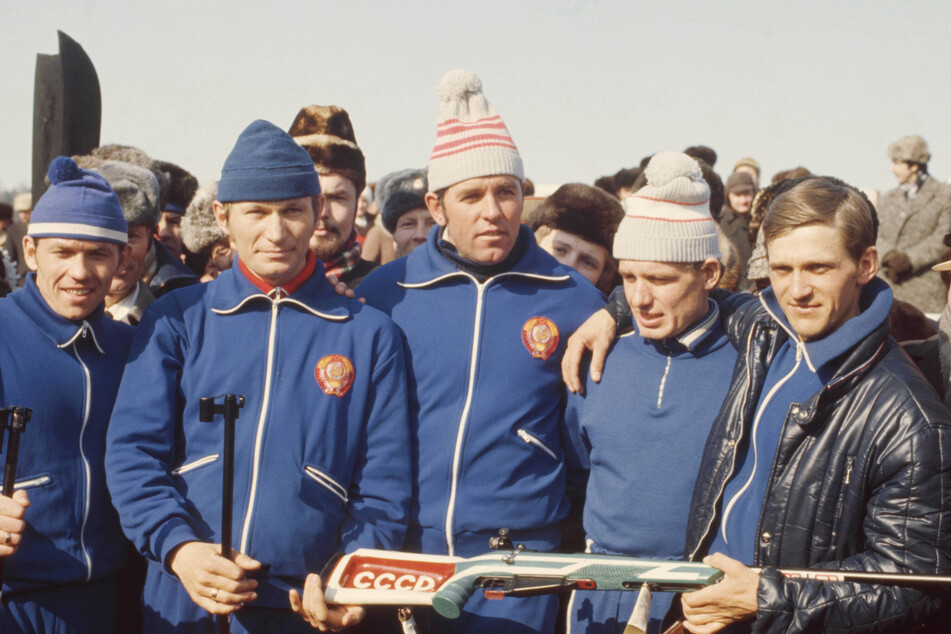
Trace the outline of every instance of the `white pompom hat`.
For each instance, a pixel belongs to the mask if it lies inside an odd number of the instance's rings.
[[[625,214],[614,237],[613,256],[619,260],[631,260],[665,262],[701,262],[709,258],[719,259],[721,255],[718,242],[717,227],[710,214],[709,206],[710,192],[697,161],[685,154],[676,152],[660,152],[652,158],[645,170],[648,184],[624,200]]]
[[[435,144],[429,161],[428,174],[430,192],[435,192],[471,178],[496,175],[512,175],[524,182],[524,172],[521,157],[502,119],[483,94],[481,79],[470,70],[459,69],[445,73],[437,89],[440,102],[439,120]]]

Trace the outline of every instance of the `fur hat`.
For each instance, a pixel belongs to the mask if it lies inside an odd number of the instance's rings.
[[[696,160],[682,153],[660,152],[653,157],[644,172],[648,184],[625,200],[625,213],[614,239],[613,255],[619,260],[630,260],[672,262],[699,262],[709,258],[719,259],[721,255],[718,243],[717,226],[710,214],[709,205],[710,189]]]
[[[366,186],[366,175],[365,158],[356,141],[352,125],[347,111],[337,106],[327,106],[309,105],[299,111],[290,127],[289,132],[296,142],[307,150],[319,174],[339,173],[353,182],[358,196]]]
[[[157,225],[161,216],[159,184],[151,171],[143,167],[122,161],[109,160],[103,163],[96,171],[106,179],[118,197],[124,215],[129,226]]]
[[[756,186],[752,175],[746,172],[733,172],[728,178],[725,187],[725,193],[727,194],[736,192],[737,190],[746,189],[750,189],[756,192]]]
[[[757,160],[751,157],[745,157],[738,160],[734,165],[733,171],[735,172],[739,167],[747,166],[753,168],[759,175],[761,171],[760,165]]]
[[[926,141],[919,135],[911,135],[903,137],[889,145],[888,152],[888,157],[893,161],[927,164],[931,157]]]
[[[436,192],[472,178],[497,175],[511,175],[523,183],[525,179],[521,157],[502,118],[482,93],[482,82],[474,72],[462,68],[446,72],[436,90],[440,102],[436,138],[430,158],[428,175],[430,191]]]
[[[703,145],[697,145],[686,148],[683,153],[684,153],[693,158],[704,161],[712,168],[716,163],[718,156],[714,149]]]
[[[529,217],[527,223],[534,232],[542,225],[568,232],[611,251],[615,232],[624,215],[624,211],[619,201],[614,197],[598,188],[579,183],[570,183],[561,186],[535,209]]]
[[[161,161],[156,161],[156,166],[169,177],[169,187],[162,190],[162,210],[180,214],[184,214],[198,188],[198,181],[193,175],[179,166],[169,162]]]
[[[47,177],[51,185],[36,203],[27,234],[35,238],[52,237],[109,242],[121,245],[127,244],[128,225],[116,194],[105,179],[100,174],[80,168],[73,159],[62,156],[51,161]]]
[[[427,169],[409,168],[388,173],[378,180],[375,189],[375,198],[378,209],[382,212],[390,195],[398,191],[414,192],[422,196],[428,191]]]
[[[13,200],[13,208],[15,212],[28,211],[32,208],[32,196],[31,192],[23,192],[15,196]]]
[[[387,231],[391,234],[395,232],[399,218],[404,214],[415,209],[427,209],[426,203],[422,194],[411,191],[404,191],[400,190],[391,193],[387,198],[381,214],[383,224]]]
[[[141,149],[130,146],[117,144],[107,144],[92,150],[89,156],[100,159],[99,165],[91,164],[87,167],[80,162],[81,157],[74,157],[82,168],[89,169],[96,169],[104,162],[109,160],[127,162],[148,169],[152,172],[159,184],[160,188],[163,193],[169,185],[169,177],[158,166],[157,162]]]
[[[182,220],[182,240],[185,247],[189,252],[197,254],[226,237],[224,233],[217,224],[213,210],[213,203],[217,197],[218,183],[214,181],[199,188],[193,197]]]

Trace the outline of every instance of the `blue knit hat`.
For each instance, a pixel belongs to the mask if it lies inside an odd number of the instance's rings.
[[[51,185],[37,203],[33,211],[27,234],[35,238],[54,237],[107,242],[123,245],[127,243],[128,226],[117,196],[103,177],[96,173],[79,168],[75,161],[69,157],[59,156],[51,162],[48,173]]]
[[[223,202],[284,200],[319,194],[321,190],[313,161],[307,151],[295,142],[291,136],[273,124],[263,120],[256,120],[242,132],[224,164],[218,187],[218,201]]]

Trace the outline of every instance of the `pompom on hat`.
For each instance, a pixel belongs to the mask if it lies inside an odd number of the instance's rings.
[[[61,155],[51,162],[48,172],[50,187],[37,202],[32,214],[28,235],[34,238],[53,237],[114,243],[121,246],[127,243],[128,226],[118,198],[106,180],[99,174],[80,168],[73,159]]]
[[[665,262],[701,262],[709,258],[719,259],[721,255],[718,242],[717,228],[709,209],[710,191],[697,161],[683,153],[661,152],[653,157],[645,169],[647,184],[624,201],[625,215],[614,238],[613,256],[619,260],[631,260]]]
[[[242,132],[223,166],[218,188],[218,198],[219,202],[266,201],[284,200],[320,194],[320,186],[314,164],[306,150],[296,143],[290,135],[271,123],[263,120],[255,120]]]
[[[428,173],[429,191],[436,192],[468,179],[496,175],[512,175],[523,183],[525,179],[522,160],[502,118],[483,95],[481,79],[471,71],[458,68],[445,74],[436,90],[440,101],[436,140],[430,157]]]

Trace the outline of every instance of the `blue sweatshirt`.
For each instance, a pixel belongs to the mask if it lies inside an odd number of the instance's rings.
[[[98,580],[118,572],[124,561],[126,544],[107,491],[103,464],[106,430],[132,337],[132,328],[105,317],[102,305],[83,321],[70,321],[55,313],[42,297],[31,272],[23,288],[0,301],[0,406],[29,406],[34,412],[21,437],[16,488],[28,490],[31,504],[26,513],[27,527],[17,553],[6,560],[3,593]]]
[[[554,548],[560,541],[559,522],[567,515],[566,478],[565,392],[560,374],[560,361],[568,335],[605,302],[602,294],[576,271],[564,266],[538,247],[530,231],[523,225],[519,239],[526,246],[522,256],[509,271],[492,275],[482,282],[453,265],[437,248],[438,226],[431,230],[426,243],[407,256],[377,269],[361,283],[360,292],[369,304],[389,314],[404,333],[408,351],[411,423],[413,427],[416,494],[411,515],[409,546],[426,552],[470,556],[487,551],[487,538],[503,526],[512,530],[514,539],[534,548]]]
[[[396,549],[403,543],[411,487],[404,356],[397,328],[380,312],[337,295],[326,282],[321,264],[302,286],[288,296],[260,291],[236,265],[211,282],[174,291],[150,305],[137,329],[110,426],[106,462],[109,485],[125,531],[158,572],[176,546],[191,540],[220,542],[223,421],[199,422],[199,397],[236,393],[247,398],[236,425],[232,547],[269,566],[269,574],[299,586],[308,572],[319,571],[332,553],[363,547]],[[289,609],[285,590],[259,585],[257,605]]]
[[[787,320],[771,288],[762,291],[761,301],[774,320],[787,332],[788,336],[769,367],[753,421],[746,452],[738,455],[736,471],[724,490],[720,525],[708,552],[721,552],[748,565],[753,565],[757,529],[776,450],[787,420],[797,418],[801,404],[818,392],[833,376],[838,366],[834,361],[867,337],[887,319],[892,303],[892,292],[885,283],[874,281],[863,289],[861,297],[862,312],[844,323],[838,329],[818,340],[802,342]]]

